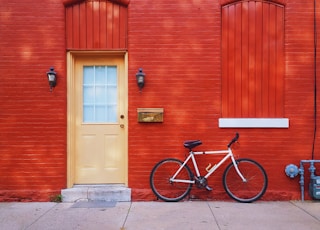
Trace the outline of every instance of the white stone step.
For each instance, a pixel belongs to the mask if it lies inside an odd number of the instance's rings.
[[[62,202],[75,202],[83,200],[92,201],[118,201],[120,202],[131,201],[131,189],[121,184],[107,184],[105,185],[75,185],[71,188],[61,190]]]

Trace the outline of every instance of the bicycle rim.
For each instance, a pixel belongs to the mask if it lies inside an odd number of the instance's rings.
[[[267,175],[265,171],[261,165],[254,161],[250,159],[240,159],[236,161],[239,169],[241,173],[247,181],[243,182],[232,163],[227,167],[224,173],[223,178],[223,182],[224,188],[228,195],[235,200],[246,203],[252,202],[262,197],[266,191],[268,183]]]
[[[151,173],[150,178],[150,185],[152,190],[157,197],[162,200],[167,201],[177,201],[181,200],[187,196],[191,189],[192,185],[191,183],[171,182],[170,183],[170,179],[176,172],[183,163],[182,161],[175,159],[165,159],[156,164]],[[192,175],[191,171],[188,166],[185,165],[176,177],[176,179],[188,180],[192,180]]]

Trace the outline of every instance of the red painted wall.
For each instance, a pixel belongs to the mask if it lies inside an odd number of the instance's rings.
[[[66,82],[65,33],[64,7],[61,1],[44,0],[36,2],[32,1],[8,0],[0,0],[0,74],[1,78],[0,93],[0,200],[9,201],[49,200],[51,196],[55,196],[60,193],[60,189],[66,186]],[[56,88],[50,93],[46,73],[52,65],[57,72],[58,80]]]
[[[299,164],[301,159],[310,159],[313,141],[314,119],[314,68],[313,1],[297,0],[280,1],[285,4],[285,53],[284,116],[290,119],[290,129],[218,129],[218,120],[221,116],[221,5],[231,1],[192,0],[159,1],[131,0],[128,9],[129,100],[129,186],[132,190],[132,200],[155,200],[149,186],[149,174],[154,164],[161,159],[167,157],[175,157],[183,159],[186,151],[182,146],[183,141],[189,139],[200,139],[205,143],[197,149],[223,149],[237,130],[240,134],[241,148],[235,152],[241,157],[250,157],[260,162],[265,168],[269,177],[269,187],[264,197],[265,200],[284,200],[300,198],[299,178],[289,179],[284,172],[285,166],[290,163]],[[49,200],[51,196],[59,194],[61,189],[66,187],[66,97],[66,66],[65,15],[63,0],[44,0],[38,1],[0,0],[0,155],[0,200]],[[228,199],[223,191],[221,179],[222,171],[209,179],[209,183],[215,190],[211,193],[196,189],[192,190],[192,197],[204,199]],[[164,108],[164,123],[144,124],[137,122],[137,109],[149,107]],[[58,74],[58,84],[54,91],[50,94],[46,74],[50,66],[54,66]],[[136,83],[135,74],[141,66],[146,74],[146,85],[140,94]],[[318,136],[317,135],[314,158],[320,159]],[[200,167],[203,173],[207,160],[202,160]],[[320,25],[320,4],[318,4],[318,25]],[[210,159],[211,164],[216,160]]]

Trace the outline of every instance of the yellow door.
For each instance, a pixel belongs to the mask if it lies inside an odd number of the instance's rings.
[[[81,55],[73,59],[73,80],[69,89],[74,91],[69,95],[71,98],[70,103],[75,103],[69,106],[73,123],[74,137],[71,143],[71,159],[74,163],[73,170],[73,184],[95,184],[118,183],[126,183],[127,177],[127,166],[126,161],[127,157],[126,142],[127,117],[126,104],[126,80],[123,55],[88,55],[90,56]]]

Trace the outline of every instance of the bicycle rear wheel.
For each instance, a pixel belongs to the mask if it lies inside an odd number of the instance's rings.
[[[223,176],[223,185],[225,190],[229,196],[235,200],[240,202],[247,203],[255,201],[262,197],[266,191],[268,183],[268,180],[266,172],[260,164],[250,159],[239,159],[235,161],[241,173],[247,181],[244,182],[237,173],[233,163],[229,164],[226,169]]]
[[[150,177],[150,185],[153,192],[159,199],[166,201],[172,202],[181,200],[187,196],[190,191],[192,187],[192,183],[174,182],[170,182],[170,178],[174,176],[174,175],[183,163],[183,162],[177,159],[169,158],[161,161],[155,165],[151,172]],[[192,180],[193,175],[189,167],[185,165],[178,174],[175,179],[186,180]]]

